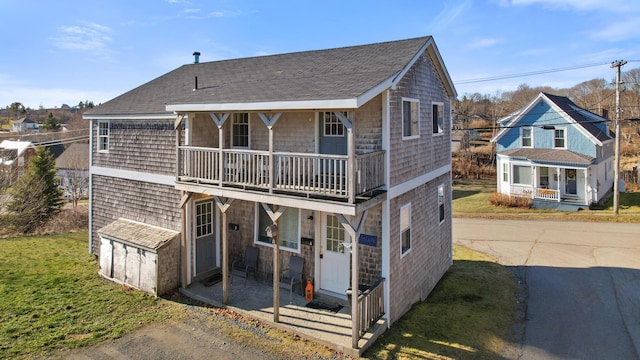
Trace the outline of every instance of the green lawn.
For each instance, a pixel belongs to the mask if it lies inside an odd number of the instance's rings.
[[[463,359],[467,358],[480,359],[498,359],[505,345],[510,342],[511,330],[515,317],[515,301],[518,289],[510,270],[496,263],[485,255],[460,247],[454,246],[454,264],[429,296],[425,302],[418,303],[399,321],[392,326],[364,356],[371,358],[384,359]]]
[[[495,179],[489,179],[471,180],[456,180],[453,186],[452,207],[454,217],[474,217],[493,218],[530,219],[569,220],[624,222],[640,222],[640,192],[626,192],[620,194],[620,207],[618,216],[613,215],[613,202],[611,198],[603,207],[572,212],[566,212],[551,210],[498,207],[491,205],[489,198],[491,194],[496,191]]]
[[[97,274],[98,268],[93,256],[87,250],[87,231],[78,233],[37,237],[8,238],[0,241],[0,358],[33,357],[54,349],[66,349],[84,346],[120,336],[124,333],[150,322],[165,319],[177,313],[179,308],[175,304],[134,291],[101,279]]]

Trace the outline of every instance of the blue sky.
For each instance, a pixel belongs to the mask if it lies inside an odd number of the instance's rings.
[[[493,95],[501,91],[513,90],[523,83],[534,86],[568,87],[598,77],[613,80],[614,72],[609,65],[614,60],[631,60],[622,71],[640,67],[640,0],[519,0],[347,1],[303,1],[148,0],[62,0],[58,1],[0,0],[0,108],[18,100],[31,108],[73,105],[85,100],[101,103],[193,60],[192,53],[200,50],[202,62],[224,59],[357,45],[429,35],[433,36],[460,95],[476,92]],[[578,68],[573,70],[499,80],[465,83],[465,80],[542,71],[561,68]]]

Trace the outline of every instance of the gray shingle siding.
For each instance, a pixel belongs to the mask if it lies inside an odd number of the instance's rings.
[[[110,120],[109,153],[96,152],[95,145],[98,141],[94,141],[93,158],[93,165],[103,167],[144,172],[165,175],[175,175],[176,150],[175,143],[176,133],[173,127],[175,123],[171,120]],[[93,138],[97,139],[98,121],[93,121]]]
[[[91,216],[92,220],[91,236],[92,240],[92,252],[98,256],[100,243],[97,230],[120,218],[128,219],[166,228],[177,231],[181,231],[181,214],[179,206],[180,198],[180,193],[171,186],[161,185],[109,177],[93,175],[92,208]]]

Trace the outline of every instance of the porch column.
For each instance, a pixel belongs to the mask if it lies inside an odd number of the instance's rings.
[[[189,252],[187,250],[187,243],[188,239],[186,233],[187,235],[187,222],[186,205],[190,199],[193,193],[183,191],[180,203],[182,221],[181,222],[181,284],[183,288],[186,288],[189,282],[188,275],[188,261],[187,261]]]
[[[273,128],[280,117],[283,113],[277,113],[269,116],[261,112],[257,114],[261,119],[268,129],[269,133],[268,167],[269,175],[269,193],[273,193],[273,190],[275,186],[275,168],[273,152],[274,152],[273,133]]]
[[[226,213],[234,199],[228,199],[224,201],[218,196],[214,196],[214,200],[218,208],[222,214],[222,276],[223,298],[223,303],[227,306],[229,299],[229,272],[228,239],[228,224],[227,213]]]
[[[557,201],[560,202],[561,202],[561,168],[556,168],[557,174],[557,185],[558,197]]]
[[[174,123],[174,129],[176,132],[176,180],[178,180],[180,175],[181,166],[180,145],[180,141],[182,134],[182,123],[184,119],[184,114],[176,115],[176,119]]]
[[[224,177],[224,170],[225,166],[224,161],[224,155],[223,151],[224,145],[224,139],[223,126],[231,113],[223,113],[219,114],[215,113],[209,113],[211,118],[219,129],[219,164],[218,169],[219,183],[221,187]]]
[[[279,322],[279,310],[280,296],[279,281],[280,277],[279,260],[279,237],[276,231],[276,235],[272,237],[273,243],[273,292],[274,322]],[[260,204],[274,224],[277,232],[277,221],[286,209],[286,207],[282,207],[275,205],[273,210],[269,205],[262,203]]]
[[[349,119],[344,116],[341,112],[333,112],[339,120],[340,120],[347,130],[347,153],[348,157],[347,166],[347,187],[349,198],[349,203],[351,204],[355,203],[355,195],[356,184],[355,177],[355,143],[353,131],[353,123],[354,119]],[[352,112],[352,117],[355,117],[355,112]]]
[[[351,288],[352,292],[351,305],[352,329],[352,348],[357,349],[359,339],[360,323],[358,303],[359,293],[359,269],[358,246],[358,239],[364,223],[368,214],[368,210],[365,210],[357,223],[352,225],[342,214],[335,214],[338,219],[345,229],[351,238]]]

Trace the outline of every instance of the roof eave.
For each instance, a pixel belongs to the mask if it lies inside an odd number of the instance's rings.
[[[166,107],[167,111],[179,113],[205,111],[265,111],[294,110],[327,109],[353,109],[358,107],[359,102],[359,98],[348,98],[344,99],[303,100],[291,101],[275,101],[253,102],[219,103],[200,103],[178,104],[168,104]]]

